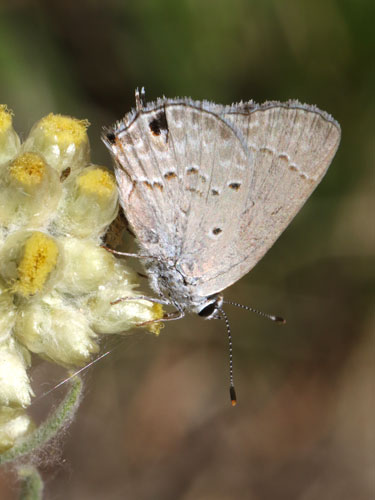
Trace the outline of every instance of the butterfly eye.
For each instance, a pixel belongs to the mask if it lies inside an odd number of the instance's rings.
[[[198,314],[199,316],[207,318],[211,316],[215,311],[217,307],[217,302],[215,301],[204,307]]]

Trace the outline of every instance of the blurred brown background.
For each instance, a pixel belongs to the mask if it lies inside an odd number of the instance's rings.
[[[369,500],[375,497],[374,380],[374,315],[372,298],[374,269],[374,142],[373,0],[231,0],[46,1],[3,0],[0,4],[0,100],[14,110],[16,129],[25,137],[34,122],[51,111],[89,119],[94,162],[110,165],[110,159],[99,137],[101,126],[120,118],[134,105],[134,88],[145,85],[148,99],[189,95],[228,104],[236,101],[298,98],[330,112],[342,125],[342,143],[326,178],[283,236],[254,270],[226,292],[226,298],[287,317],[284,328],[244,311],[227,307],[234,336],[234,371],[239,402],[235,410],[230,407],[227,382],[228,354],[224,324],[192,317],[167,325],[158,339],[139,331],[124,340],[111,355],[87,372],[85,397],[75,420],[61,441],[48,449],[41,471],[46,481],[46,499],[217,500]],[[17,499],[17,487],[9,470],[0,472],[0,498]],[[43,369],[40,364],[33,376],[37,392]],[[47,403],[40,402],[41,411],[47,410]]]

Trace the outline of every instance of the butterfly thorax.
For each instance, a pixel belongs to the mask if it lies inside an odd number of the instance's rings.
[[[177,309],[184,312],[191,312],[199,314],[205,317],[212,317],[212,314],[200,314],[208,307],[214,304],[221,305],[222,300],[218,293],[209,297],[204,297],[200,296],[195,293],[196,289],[194,278],[187,278],[179,268],[178,264],[173,259],[163,260],[149,259],[145,264],[147,272],[150,278],[150,285],[153,290]]]

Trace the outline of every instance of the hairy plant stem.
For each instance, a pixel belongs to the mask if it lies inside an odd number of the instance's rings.
[[[79,405],[83,386],[82,379],[76,375],[70,381],[71,386],[63,401],[59,404],[55,411],[34,431],[10,449],[0,455],[0,465],[18,460],[26,455],[37,451],[45,445],[50,440],[71,421]]]
[[[30,465],[23,465],[18,467],[17,471],[18,473],[18,477],[21,483],[21,489],[19,497],[20,500],[41,500],[42,498],[44,486],[43,481],[37,469]]]

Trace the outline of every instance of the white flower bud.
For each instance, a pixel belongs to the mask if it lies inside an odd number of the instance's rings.
[[[51,276],[55,275],[55,270],[58,262],[59,250],[55,239],[42,232],[36,231],[19,231],[10,235],[2,247],[0,253],[0,275],[8,285],[11,291],[18,294],[23,297],[28,297],[42,291],[45,291],[45,284],[51,286]]]
[[[29,381],[26,370],[30,363],[30,357],[28,352],[13,339],[11,338],[0,343],[0,405],[9,406],[20,406],[25,407],[29,405],[33,394]]]
[[[90,327],[86,316],[76,307],[65,302],[58,293],[54,292],[49,295],[45,295],[42,299],[27,302],[19,311],[14,331],[17,339],[31,351],[57,363],[67,367],[84,365],[90,358],[91,354],[98,352],[98,347],[95,341],[96,335]]]
[[[64,261],[64,265],[58,282],[56,288],[63,293],[75,294],[79,295],[96,291],[99,286],[109,281],[114,273],[115,265],[115,258],[108,252],[96,244],[91,240],[81,240],[73,238],[61,238],[59,241]]]
[[[19,151],[20,147],[20,140],[18,136],[13,128],[12,123],[12,114],[5,105],[0,105],[0,164],[7,162],[11,159],[16,156]]]
[[[4,406],[0,407],[0,453],[4,452],[8,449],[14,446],[17,440],[24,437],[34,429],[34,425],[30,417],[21,409],[16,409]]]
[[[0,179],[0,224],[7,227],[14,228],[30,225],[34,226],[42,224],[49,220],[55,211],[61,195],[61,185],[58,174],[48,165],[40,154],[32,152],[26,152],[18,156],[8,165],[2,167]]]
[[[71,177],[66,187],[65,197],[60,206],[54,225],[56,231],[81,238],[94,237],[101,235],[116,216],[118,211],[118,194],[114,177],[113,175],[102,167],[92,165],[82,170],[79,175]]]
[[[17,310],[14,304],[12,295],[7,288],[0,283],[0,343],[8,339],[11,334],[12,329],[14,325]]]
[[[116,276],[110,281],[105,284],[101,285],[96,293],[88,299],[87,304],[91,314],[91,324],[93,329],[98,333],[122,333],[143,323],[148,322],[152,322],[146,327],[153,333],[158,334],[163,325],[162,323],[153,321],[163,317],[163,310],[161,305],[150,302],[146,300],[126,300],[113,304],[111,303],[123,298],[129,298],[133,299],[140,295],[135,289],[135,275],[122,262],[116,261]]]
[[[51,113],[35,124],[30,133],[23,147],[23,151],[35,151],[41,153],[45,158],[50,166],[57,171],[59,175],[66,169],[69,168],[73,171],[78,171],[88,163],[89,159],[89,142],[86,130],[89,124],[87,120],[79,120],[70,117]]]

